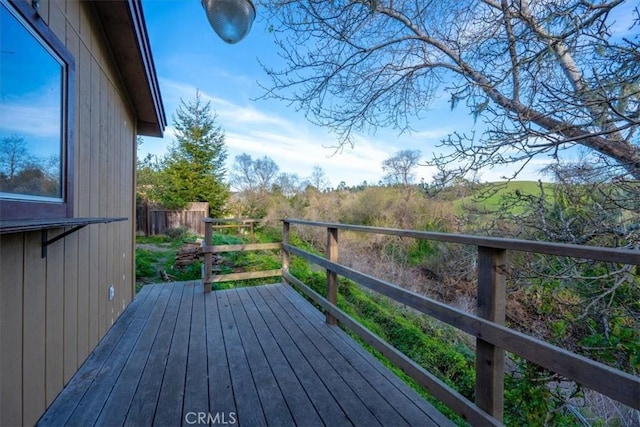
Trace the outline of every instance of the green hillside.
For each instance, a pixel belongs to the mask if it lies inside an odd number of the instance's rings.
[[[456,200],[454,204],[457,213],[462,211],[464,207],[471,208],[477,210],[491,212],[500,208],[504,197],[511,194],[530,195],[537,197],[541,194],[540,183],[535,181],[511,181],[507,182],[497,182],[480,184],[471,191],[470,194]],[[552,191],[554,184],[550,183],[542,183],[542,187],[549,201],[553,196]]]

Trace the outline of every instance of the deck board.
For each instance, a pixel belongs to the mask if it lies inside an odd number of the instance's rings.
[[[294,369],[281,350],[275,337],[262,317],[249,292],[245,289],[239,289],[238,294],[253,328],[282,393],[295,424],[307,426],[319,426],[324,425],[321,418],[295,373]]]
[[[265,353],[260,345],[255,331],[247,316],[237,291],[233,290],[222,294],[227,297],[235,320],[251,372],[252,379],[255,385],[261,404],[261,408],[268,425],[285,426],[293,426],[294,422],[289,409]]]
[[[151,293],[153,288],[149,287],[142,290],[117,321],[95,349],[89,356],[82,366],[82,374],[77,373],[64,389],[64,399],[56,399],[41,418],[39,423],[45,425],[63,425],[68,424],[70,418],[95,380],[99,375],[103,367],[108,361],[110,356],[129,327],[137,312]],[[82,380],[74,380],[80,375]]]
[[[278,307],[278,302],[271,294],[267,288],[260,288],[259,292],[264,299],[267,306],[274,310],[274,314],[280,321],[288,333],[330,391],[333,397],[342,408],[350,420],[357,420],[368,426],[380,426],[380,423],[371,412],[358,394],[353,391],[345,376],[349,375],[348,368],[341,359],[328,360],[319,347],[307,336],[306,331],[302,330],[297,322],[303,319],[294,312],[295,318],[279,309],[273,309]]]
[[[228,297],[229,292],[220,292],[215,295],[218,300],[218,305],[226,350],[228,363],[239,421],[240,424],[257,425],[266,425],[266,422],[255,383],[254,383],[246,353],[241,340]]]
[[[169,287],[171,293],[169,301],[160,323],[156,325],[157,331],[153,346],[142,371],[142,375],[128,410],[125,425],[135,426],[149,424],[154,417],[168,355],[167,350],[170,345],[175,325],[183,287]],[[150,286],[145,286],[144,289]]]
[[[191,326],[189,338],[189,344],[186,377],[184,401],[184,408],[204,408],[208,413],[209,401],[208,366],[206,326],[205,313],[205,302],[204,298],[194,298],[192,307]]]
[[[209,411],[212,413],[220,413],[224,414],[237,413],[237,409],[234,397],[230,373],[228,368],[229,364],[227,357],[226,346],[224,342],[217,297],[209,297],[205,299],[205,311],[207,342],[207,356],[209,379]]]
[[[39,421],[39,425],[189,425],[204,413],[210,424],[336,426],[359,425],[453,425],[449,421],[337,327],[327,325],[322,314],[287,285],[278,284],[205,293],[198,282],[146,285]]]
[[[120,409],[130,406],[141,378],[144,367],[151,352],[152,346],[157,334],[157,326],[160,322],[169,302],[169,298],[171,294],[171,288],[156,289],[157,295],[153,295],[155,303],[147,321],[130,356],[121,373],[121,379],[117,381],[98,418],[96,424],[103,425],[123,425],[127,412]]]
[[[349,425],[349,420],[336,400],[332,398],[332,394],[318,375],[311,364],[305,357],[291,337],[287,333],[264,300],[258,292],[252,291],[251,296],[259,312],[273,334],[274,338],[279,345],[283,355],[289,363],[297,378],[325,424],[330,426],[335,425]]]
[[[322,335],[329,337],[336,336],[340,340],[333,341],[335,348],[352,364],[359,367],[361,374],[370,380],[373,387],[379,390],[386,389],[392,385],[391,392],[385,393],[385,398],[395,407],[403,407],[402,415],[410,425],[417,425],[423,421],[425,416],[431,418],[436,425],[447,425],[450,421],[427,402],[404,382],[383,365],[370,353],[339,328],[325,327],[325,315],[309,304],[303,304],[304,298],[296,292],[283,292],[282,289],[272,288],[281,292],[282,297],[277,299],[283,302],[285,298],[295,305],[299,311],[310,319],[316,319],[314,326]],[[405,405],[404,399],[408,399],[415,405]]]
[[[182,410],[184,401],[185,385],[189,344],[189,338],[194,286],[185,286],[183,291],[169,352],[153,424],[158,425],[180,425],[182,421]]]
[[[360,357],[347,358],[336,348],[341,342],[334,336],[321,334],[301,313],[295,320],[298,325],[305,330],[307,337],[316,344],[318,348],[322,350],[326,358],[334,363],[341,363],[344,379],[349,383],[353,391],[361,400],[379,422],[384,426],[392,425],[396,426],[409,425],[400,413],[388,401],[388,397],[382,396],[378,390],[384,390],[389,389],[389,384],[378,375],[372,375],[371,371],[363,368],[367,366]],[[293,311],[294,305],[283,295],[275,289],[267,289],[273,295],[273,302],[281,305],[283,312],[299,314]],[[393,396],[398,396],[394,393],[388,393]],[[335,329],[327,326],[326,329]]]

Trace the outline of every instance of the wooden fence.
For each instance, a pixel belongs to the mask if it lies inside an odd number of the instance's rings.
[[[640,252],[633,250],[594,247],[500,238],[371,227],[290,219],[284,219],[283,223],[282,242],[282,276],[285,282],[297,288],[325,310],[328,324],[339,323],[359,336],[423,386],[434,396],[473,425],[501,425],[503,419],[505,352],[510,352],[633,408],[640,409],[640,378],[571,352],[505,326],[505,270],[507,266],[507,251],[528,252],[634,265],[640,265]],[[477,314],[468,313],[349,268],[338,263],[339,230],[345,230],[476,246],[478,253],[477,284]],[[336,306],[339,275],[476,337],[476,386],[475,401],[469,400],[366,328]],[[325,269],[327,277],[326,297],[317,293],[289,272],[290,258],[293,254]],[[290,244],[289,234],[291,225],[325,228],[327,237],[325,256],[318,256]],[[212,282],[217,281],[211,273],[211,252],[218,250],[255,250],[254,245],[218,248],[205,244],[205,266],[202,276],[206,291],[210,291]]]
[[[250,228],[252,242],[254,239],[254,225],[261,221],[257,219],[239,218],[230,219],[208,218],[204,218],[205,232],[201,250],[204,255],[204,263],[202,269],[202,278],[205,292],[211,292],[213,283],[254,279],[260,278],[277,277],[282,275],[282,269],[263,271],[259,271],[216,275],[212,274],[212,255],[217,253],[247,251],[272,250],[279,250],[283,247],[281,243],[260,243],[229,245],[212,245],[213,229],[223,229],[234,228],[243,229]]]
[[[164,234],[167,229],[181,227],[185,228],[200,236],[204,235],[205,229],[203,219],[208,217],[209,205],[207,202],[193,202],[185,210],[169,210],[146,204],[137,207],[136,212],[136,232],[146,235],[151,235]]]

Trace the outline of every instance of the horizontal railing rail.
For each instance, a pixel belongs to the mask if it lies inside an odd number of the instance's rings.
[[[640,409],[640,378],[579,355],[504,326],[506,298],[505,285],[506,255],[507,250],[545,254],[635,265],[640,265],[640,252],[636,250],[605,248],[501,238],[372,227],[292,219],[284,219],[283,224],[283,280],[299,289],[327,311],[327,323],[340,322],[382,353],[440,400],[474,425],[500,424],[503,416],[504,382],[504,352],[508,351],[556,373],[636,409]],[[476,316],[342,265],[338,263],[338,230],[345,230],[429,240],[476,246],[478,250],[478,307]],[[339,275],[476,337],[476,402],[471,402],[337,308],[337,279]],[[322,297],[290,273],[289,266],[291,255],[296,255],[327,270],[327,298]],[[323,228],[327,230],[326,257],[313,254],[288,243],[291,224]]]
[[[239,226],[250,224],[256,224],[261,222],[261,219],[249,218],[215,218],[207,217],[202,219],[203,222],[213,224],[231,224]]]
[[[321,222],[317,222],[295,219],[285,219],[287,223],[361,232],[436,241],[507,250],[580,258],[626,264],[640,265],[640,251],[636,249],[628,249],[597,247],[568,244],[495,237],[470,235],[388,228]]]

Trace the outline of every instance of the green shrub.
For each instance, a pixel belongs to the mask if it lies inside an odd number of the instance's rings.
[[[155,268],[153,264],[156,261],[157,253],[149,250],[143,249],[136,249],[135,253],[136,255],[136,262],[135,264],[136,268],[135,273],[136,277],[136,281],[142,278],[147,278],[154,277],[157,273]]]
[[[188,229],[184,227],[175,227],[171,228],[166,229],[164,234],[171,240],[183,240],[187,237],[188,231]]]

